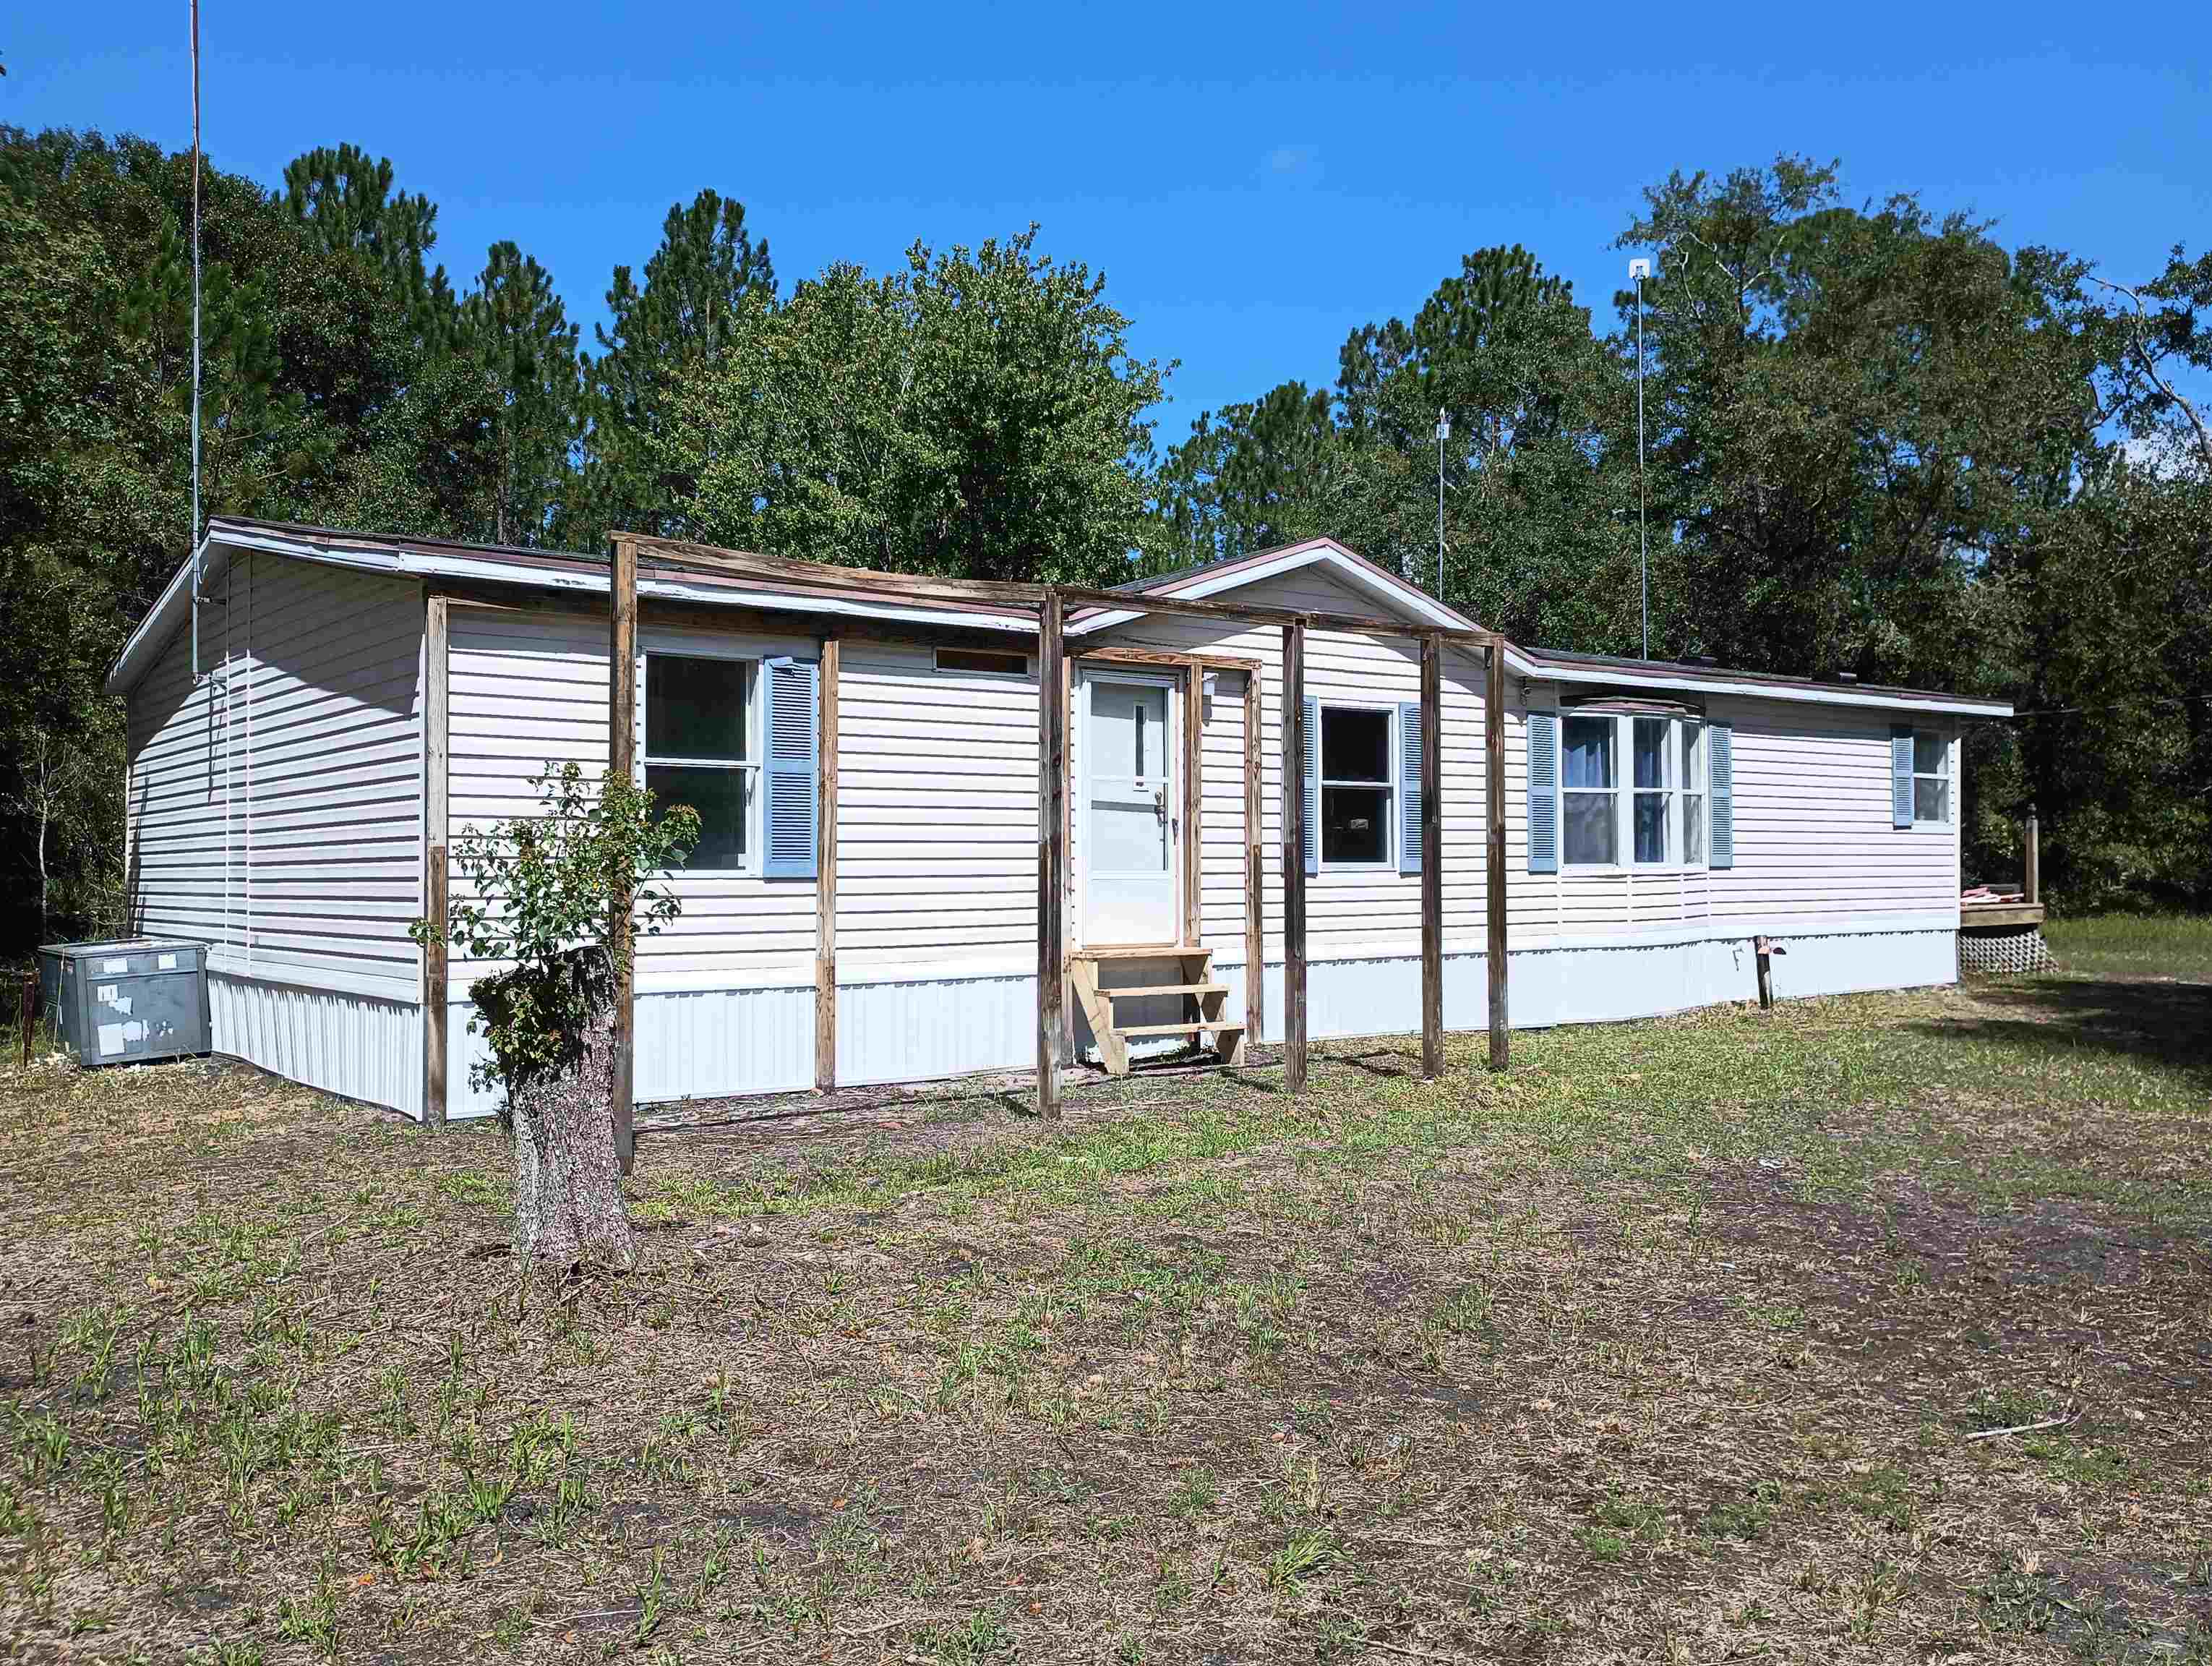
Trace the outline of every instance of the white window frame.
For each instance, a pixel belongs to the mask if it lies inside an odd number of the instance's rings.
[[[636,785],[645,786],[648,767],[722,769],[751,774],[750,789],[747,796],[745,836],[747,860],[739,866],[711,867],[684,866],[671,870],[674,877],[751,876],[761,873],[764,856],[763,694],[765,656],[753,650],[739,650],[720,643],[687,642],[651,645],[641,650],[637,692],[638,756]],[[653,751],[649,718],[651,660],[654,659],[704,659],[738,664],[745,667],[745,745],[750,758],[744,762],[658,755]]]
[[[1558,804],[1555,819],[1560,871],[1599,873],[1625,871],[1627,865],[1620,860],[1624,838],[1621,776],[1625,762],[1632,770],[1632,759],[1625,758],[1619,714],[1568,710],[1560,714],[1556,771]],[[1577,721],[1603,721],[1613,724],[1610,784],[1604,787],[1569,787],[1565,782],[1568,724]],[[1567,854],[1567,801],[1570,796],[1607,796],[1610,800],[1609,817],[1613,830],[1613,860],[1598,862],[1571,860]]]
[[[1401,865],[1400,837],[1401,751],[1397,709],[1394,704],[1327,700],[1318,702],[1314,755],[1316,763],[1316,822],[1314,836],[1319,872],[1376,873],[1397,871]],[[1373,861],[1330,861],[1326,855],[1325,817],[1320,812],[1331,787],[1365,791],[1380,787],[1383,793],[1385,822],[1382,858]],[[1386,720],[1386,779],[1380,782],[1361,780],[1330,780],[1322,766],[1327,756],[1324,740],[1328,715],[1333,711],[1379,714]]]
[[[1710,765],[1710,727],[1702,717],[1677,717],[1670,739],[1677,757],[1685,763],[1684,778],[1678,789],[1680,866],[1692,873],[1710,867],[1711,857]],[[1694,824],[1699,834],[1699,852],[1695,860],[1690,858],[1688,835]],[[1685,755],[1691,735],[1696,736],[1694,759]]]
[[[1913,769],[1911,773],[1913,827],[1947,830],[1954,824],[1955,809],[1951,762],[1951,736],[1941,731],[1916,728],[1912,730]],[[1943,785],[1944,815],[1938,818],[1923,818],[1919,813],[1919,782],[1924,780],[1941,781]],[[1934,739],[1939,744],[1942,766],[1937,771],[1923,771],[1918,767],[1918,745],[1923,735]]]
[[[1710,726],[1702,716],[1688,714],[1637,713],[1567,709],[1560,713],[1555,812],[1559,872],[1589,874],[1662,874],[1701,872],[1711,866]],[[1577,720],[1613,723],[1612,786],[1603,788],[1571,787],[1565,783],[1566,724]],[[1611,797],[1614,858],[1609,861],[1576,861],[1567,855],[1567,800],[1571,795]],[[1635,802],[1639,795],[1662,795],[1667,800],[1666,855],[1656,862],[1635,859]],[[1665,785],[1656,788],[1635,786],[1635,725],[1640,721],[1667,725],[1662,751]],[[1693,799],[1703,824],[1704,860],[1692,863],[1686,859],[1686,821]],[[1681,748],[1685,732],[1692,728],[1702,734],[1695,764],[1698,779],[1694,785],[1683,779]]]

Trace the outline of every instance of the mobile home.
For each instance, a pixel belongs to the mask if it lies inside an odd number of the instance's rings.
[[[136,630],[110,677],[128,703],[128,874],[133,929],[205,943],[215,1049],[416,1118],[485,1115],[493,1102],[469,1085],[468,964],[434,970],[408,934],[457,838],[536,806],[531,778],[553,762],[605,768],[611,719],[630,726],[638,775],[659,797],[698,809],[703,836],[673,885],[682,917],[638,946],[635,1096],[643,1102],[939,1078],[1031,1063],[1038,1032],[1039,623],[1032,608],[915,597],[888,575],[825,587],[762,561],[744,575],[641,562],[633,710],[612,714],[605,558],[218,519],[189,564]],[[1274,628],[1145,612],[1136,594],[1403,622],[1408,635],[1316,628],[1304,635],[1303,840],[1308,1026],[1316,1038],[1416,1031],[1421,1007],[1420,650],[1413,633],[1477,628],[1397,576],[1322,538],[1144,581],[1126,608],[1098,604],[1069,611],[1065,927],[1073,1046],[1116,1067],[1149,1047],[1207,1042],[1231,1057],[1282,1026],[1281,660]],[[1960,885],[1960,727],[2009,708],[1949,695],[1510,647],[1504,649],[1507,958],[1515,1026],[1633,1018],[1751,996],[1754,938],[1778,939],[1779,995],[1944,983],[1956,976]],[[1444,1025],[1487,1022],[1486,653],[1446,642],[1438,705]]]

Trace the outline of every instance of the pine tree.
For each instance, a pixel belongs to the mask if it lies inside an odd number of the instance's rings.
[[[743,204],[703,189],[688,207],[672,204],[665,220],[661,246],[646,264],[642,288],[635,282],[628,264],[617,265],[605,297],[611,324],[594,327],[600,354],[586,362],[588,429],[582,441],[580,467],[558,514],[557,539],[573,547],[596,549],[610,529],[671,531],[671,507],[696,489],[696,482],[668,478],[659,443],[671,429],[677,387],[695,368],[715,360],[727,350],[745,313],[775,306],[776,283],[766,240],[750,236]]]
[[[543,543],[568,475],[570,451],[578,435],[580,399],[576,326],[569,323],[548,271],[509,240],[491,246],[485,268],[460,309],[465,349],[488,398],[493,471],[489,531],[495,542]]]

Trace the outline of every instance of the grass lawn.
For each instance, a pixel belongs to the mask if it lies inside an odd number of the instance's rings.
[[[1456,1043],[1447,1081],[1422,1085],[1406,1043],[1333,1048],[1296,1104],[1273,1078],[1158,1077],[1085,1091],[1054,1129],[981,1097],[865,1117],[647,1133],[633,1185],[649,1258],[635,1277],[526,1292],[506,1252],[509,1179],[495,1129],[424,1134],[237,1068],[194,1064],[86,1073],[49,1062],[0,1079],[0,1657],[127,1660],[1150,1661],[2212,1660],[2212,937],[2202,925],[2147,948],[2117,932],[2054,929],[2074,975],[1516,1037],[1514,1072],[1492,1079]]]

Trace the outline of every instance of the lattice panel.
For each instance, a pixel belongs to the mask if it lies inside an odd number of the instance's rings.
[[[2037,927],[1961,930],[1959,939],[1960,964],[1964,970],[1999,976],[2019,976],[2055,969],[2057,964]]]

